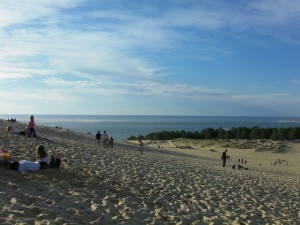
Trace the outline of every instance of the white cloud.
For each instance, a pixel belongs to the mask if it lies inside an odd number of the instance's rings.
[[[98,84],[97,83],[89,81],[67,81],[59,78],[52,77],[42,80],[45,81],[43,82],[49,85],[58,86],[66,87],[68,86],[76,88],[76,87],[83,88],[87,88],[94,87]]]
[[[61,9],[66,8],[71,8],[76,6],[80,3],[85,1],[81,0],[69,0],[59,1],[45,0],[41,1],[29,0],[24,1],[20,0],[16,0],[12,1],[8,0],[2,0],[0,4],[0,29],[5,28],[11,25],[19,24],[23,24],[36,19],[47,16],[52,15]]]
[[[72,102],[83,101],[80,95],[101,95],[113,97],[129,95],[134,96],[147,96],[192,99],[196,101],[205,100],[215,102],[219,101],[255,105],[271,104],[298,103],[297,97],[286,94],[247,95],[223,88],[216,89],[177,81],[171,81],[173,71],[163,71],[164,62],[159,62],[161,53],[166,55],[165,62],[174,55],[186,60],[212,61],[217,57],[236,53],[228,47],[226,43],[222,42],[223,35],[232,37],[236,35],[241,35],[252,40],[252,34],[268,35],[292,43],[297,43],[299,39],[299,24],[300,4],[296,1],[236,1],[237,5],[222,1],[206,3],[195,1],[176,1],[177,5],[164,5],[164,9],[152,8],[153,12],[146,15],[137,10],[133,12],[128,9],[91,9],[87,12],[80,11],[80,5],[83,1],[69,1],[54,2],[50,0],[40,1],[31,0],[27,1],[15,0],[17,1],[0,1],[0,34],[1,38],[0,49],[0,80],[27,79],[31,78],[42,81],[51,95],[43,93],[43,90],[34,90],[33,94],[24,90],[11,95],[0,94],[9,100],[26,99],[47,100],[53,102],[57,99],[61,101]],[[66,15],[63,9],[76,8],[72,13]],[[295,80],[291,82],[296,84],[300,82]],[[89,22],[85,23],[86,18]]]

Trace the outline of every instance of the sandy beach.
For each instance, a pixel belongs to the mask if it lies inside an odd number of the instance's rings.
[[[35,160],[35,147],[41,144],[50,152],[57,149],[63,150],[65,155],[60,169],[48,169],[35,172],[17,172],[1,166],[0,193],[0,224],[139,224],[300,224],[300,142],[275,141],[259,140],[255,141],[237,140],[194,140],[180,139],[169,141],[144,141],[145,151],[143,155],[139,154],[137,142],[116,142],[113,149],[96,146],[94,135],[83,134],[67,130],[40,126],[36,127],[38,138],[33,138],[6,132],[5,127],[9,125],[24,130],[25,124],[0,120],[0,146],[14,157],[20,159]],[[221,153],[226,149],[232,159],[228,160],[226,167],[222,167]],[[238,158],[241,165],[250,170],[231,169],[233,165],[238,164]],[[284,163],[272,165],[278,159]],[[241,164],[241,159],[248,162]]]

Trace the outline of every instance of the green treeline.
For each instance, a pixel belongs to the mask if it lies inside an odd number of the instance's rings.
[[[203,129],[201,132],[197,131],[193,132],[189,131],[169,131],[153,132],[148,134],[144,136],[140,134],[138,137],[132,136],[127,139],[130,140],[136,140],[140,139],[147,140],[169,140],[179,138],[202,139],[260,139],[283,140],[291,140],[300,139],[300,127],[280,128],[261,128],[256,126],[251,128],[243,127],[232,128],[228,130],[221,128],[216,129],[210,128]]]

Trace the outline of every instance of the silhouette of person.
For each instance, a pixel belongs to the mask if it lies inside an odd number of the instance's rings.
[[[141,139],[139,141],[139,148],[140,154],[143,154],[144,150],[144,145]]]
[[[225,167],[227,156],[226,158],[227,154],[227,148],[222,154],[221,160],[222,158],[223,162],[223,167]]]
[[[99,130],[98,133],[95,135],[96,139],[96,145],[99,146],[100,146],[100,144],[101,134]]]

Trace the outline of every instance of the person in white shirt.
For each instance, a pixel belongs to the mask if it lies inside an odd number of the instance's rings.
[[[41,166],[40,162],[34,162],[26,160],[21,160],[18,162],[13,162],[10,164],[10,168],[13,170],[16,170],[20,172],[29,171],[39,171],[41,167]]]

